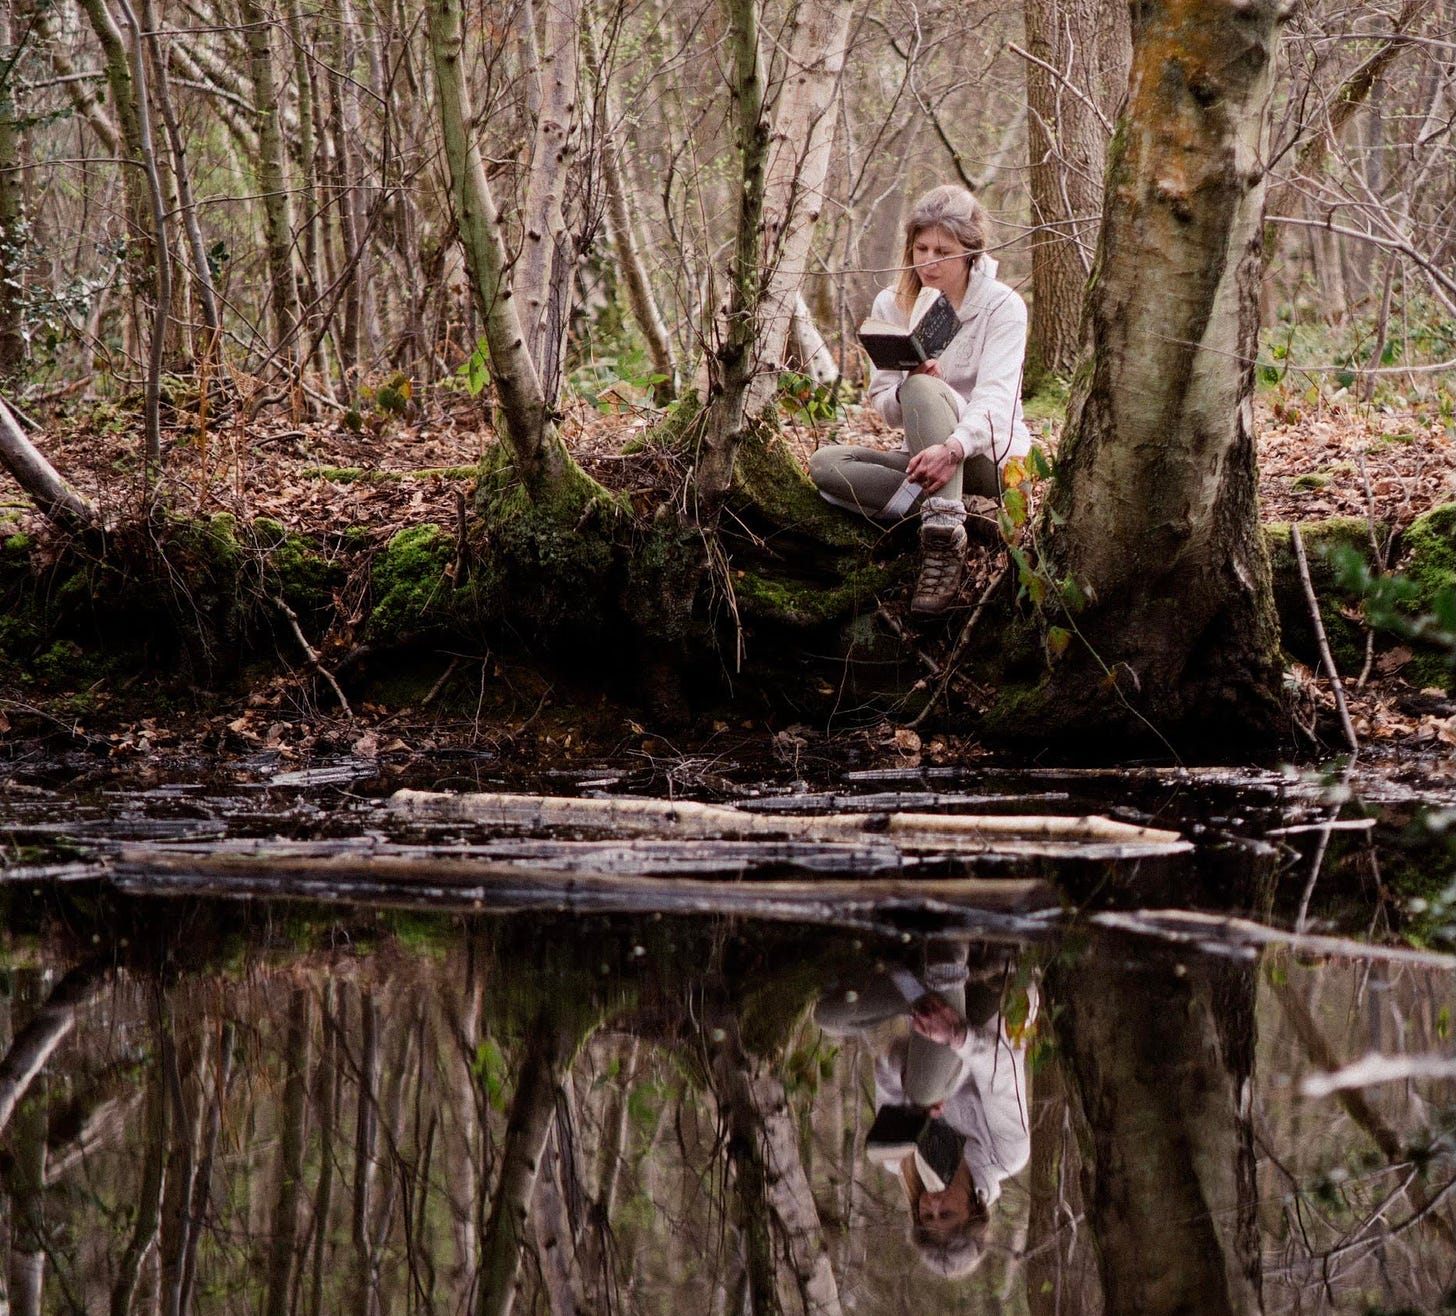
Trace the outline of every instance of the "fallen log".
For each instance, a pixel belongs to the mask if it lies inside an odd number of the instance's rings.
[[[768,815],[698,802],[619,797],[569,798],[501,793],[445,793],[402,789],[389,798],[389,809],[409,816],[471,822],[487,826],[538,829],[572,828],[610,831],[617,834],[736,839],[754,837],[836,839],[874,834],[914,847],[1057,857],[1068,855],[1070,847],[1098,847],[1097,858],[1185,854],[1193,845],[1177,832],[1140,826],[1099,816],[890,813],[840,813],[808,816]],[[1111,846],[1119,853],[1102,852]]]

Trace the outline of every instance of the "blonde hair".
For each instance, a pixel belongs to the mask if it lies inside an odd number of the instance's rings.
[[[918,237],[928,229],[941,228],[951,235],[968,252],[968,265],[981,255],[987,244],[987,214],[972,193],[964,187],[947,184],[931,189],[917,200],[906,222],[902,267],[896,287],[896,303],[907,317],[923,285],[918,270],[914,266],[913,248]]]

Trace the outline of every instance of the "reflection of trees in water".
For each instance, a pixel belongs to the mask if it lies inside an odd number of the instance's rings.
[[[1418,1139],[1441,1122],[1449,1085],[1414,1085],[1337,1104],[1289,1101],[1287,1074],[1361,1053],[1379,1019],[1385,1048],[1436,1049],[1451,985],[1414,974],[1351,973],[1149,956],[1060,958],[1043,1001],[1040,1063],[1033,1065],[1032,1163],[997,1206],[985,1265],[959,1286],[921,1270],[908,1240],[902,1185],[862,1159],[872,1102],[868,1052],[821,1036],[808,1017],[815,995],[870,952],[838,934],[711,924],[596,925],[595,931],[507,922],[427,938],[413,954],[386,940],[376,950],[169,977],[85,970],[50,985],[34,972],[16,973],[0,1064],[10,1309],[206,1312],[645,1312],[1027,1310],[1036,1316],[1101,1310],[1104,1281],[1116,1310],[1154,1310],[1161,1295],[1186,1295],[1197,1310],[1253,1309],[1262,1245],[1265,1300],[1270,1309],[1337,1307],[1359,1286],[1427,1306],[1452,1265],[1449,1148],[1418,1167]]]

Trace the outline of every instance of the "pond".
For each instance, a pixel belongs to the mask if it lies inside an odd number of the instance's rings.
[[[825,780],[697,790],[752,823],[683,808],[669,827],[658,804],[593,815],[603,796],[668,799],[675,784],[589,772],[551,782],[492,779],[477,765],[383,779],[342,762],[309,772],[101,789],[13,782],[0,818],[6,839],[1,1161],[9,1311],[322,1312],[1387,1312],[1440,1310],[1456,1276],[1456,1069],[1450,1038],[1456,960],[1387,935],[1423,874],[1431,910],[1453,867],[1441,835],[1422,831],[1423,801],[1388,786],[1374,807],[1283,774],[825,773]],[[949,841],[926,818],[1107,818],[1069,840],[1049,824]],[[492,792],[485,807],[393,790],[410,784]],[[503,819],[504,786],[553,792]]]

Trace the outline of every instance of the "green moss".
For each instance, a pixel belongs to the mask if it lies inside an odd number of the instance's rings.
[[[24,533],[17,532],[6,537],[3,543],[3,552],[6,559],[20,559],[28,557],[32,544],[32,540],[30,536]]]
[[[1333,518],[1299,525],[1311,577],[1332,656],[1341,674],[1357,675],[1365,664],[1365,630],[1358,618],[1359,598],[1338,584],[1336,570],[1331,559],[1336,550],[1350,549],[1369,563],[1374,558],[1368,522],[1358,518]],[[1289,523],[1272,523],[1263,527],[1269,552],[1282,645],[1286,652],[1312,668],[1320,663],[1317,641],[1293,549]],[[1388,533],[1385,527],[1377,525],[1377,534]]]
[[[344,565],[323,555],[311,541],[297,534],[288,533],[282,525],[272,518],[260,517],[253,522],[252,527],[265,593],[280,597],[302,618],[309,618],[317,625],[323,625],[332,610],[334,593],[344,582],[347,574]]]
[[[1418,614],[1444,619],[1456,617],[1456,504],[1447,504],[1431,510],[1412,523],[1403,536],[1402,572],[1416,589],[1410,608]],[[1440,686],[1449,690],[1456,689],[1456,670],[1452,664],[1456,652],[1420,651],[1403,673],[1408,681],[1421,686]]]
[[[646,428],[627,442],[622,449],[624,454],[636,454],[655,450],[675,452],[681,451],[698,434],[705,410],[695,389],[686,389],[677,400],[663,410],[656,422]]]
[[[455,592],[447,570],[456,558],[455,540],[436,524],[426,524],[398,532],[374,560],[371,573],[374,602],[367,625],[371,635],[388,643],[449,624],[454,618]]]
[[[772,622],[797,628],[808,628],[841,620],[863,607],[873,607],[878,595],[890,586],[892,575],[889,568],[874,563],[848,571],[840,584],[828,588],[819,583],[768,576],[752,570],[741,570],[735,573],[734,588],[741,614],[747,619]]]
[[[825,502],[781,436],[760,428],[748,434],[738,448],[729,508],[751,508],[755,520],[765,522],[770,530],[791,530],[829,549],[868,549],[883,533],[868,521]]]
[[[550,643],[603,642],[619,613],[620,583],[632,530],[632,513],[626,498],[609,492],[567,457],[561,478],[548,487],[529,494],[503,444],[490,451],[480,469],[477,502],[484,536],[474,578],[478,605],[488,615],[507,619],[518,635]]]
[[[469,481],[475,479],[479,472],[477,465],[414,469],[405,471],[376,469],[351,466],[306,466],[300,474],[305,478],[313,478],[341,484],[359,483],[370,484],[388,484],[419,480],[446,479]]]
[[[1292,488],[1301,491],[1309,491],[1321,489],[1329,486],[1332,482],[1332,478],[1329,474],[1322,472],[1308,472],[1296,477],[1292,482]]]

